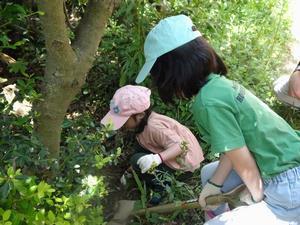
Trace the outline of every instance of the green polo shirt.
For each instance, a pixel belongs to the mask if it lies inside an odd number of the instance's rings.
[[[192,106],[193,117],[198,127],[204,141],[210,144],[212,153],[221,153],[245,146],[248,147],[255,159],[263,178],[270,178],[286,170],[300,165],[300,132],[293,129],[288,123],[269,108],[269,107],[241,85],[222,76],[211,74],[208,78],[208,82],[198,93]]]

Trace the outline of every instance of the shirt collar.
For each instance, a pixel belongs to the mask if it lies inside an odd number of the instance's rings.
[[[210,81],[210,80],[215,78],[216,77],[220,76],[220,75],[212,73],[210,74],[209,74],[207,78],[207,82]]]

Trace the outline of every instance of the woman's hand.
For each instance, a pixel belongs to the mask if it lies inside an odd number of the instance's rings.
[[[247,205],[251,205],[256,203],[253,199],[251,194],[249,190],[247,189],[249,188],[245,188],[240,194],[239,197],[240,201],[247,204]]]
[[[212,195],[220,194],[222,185],[228,176],[232,169],[232,164],[228,157],[227,158],[225,154],[221,155],[219,163],[217,168],[213,175],[209,180],[202,190],[199,197],[199,204],[203,207],[210,208],[208,209],[213,209],[217,207],[218,206],[206,206],[205,198]]]
[[[210,182],[207,182],[205,186],[203,188],[200,194],[199,199],[198,201],[202,208],[210,209],[214,209],[218,207],[218,205],[216,206],[206,205],[206,200],[205,202],[206,197],[214,195],[221,194],[221,187],[215,185]]]

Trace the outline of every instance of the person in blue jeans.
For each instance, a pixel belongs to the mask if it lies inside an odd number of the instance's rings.
[[[146,61],[136,80],[137,84],[141,82],[150,74],[162,100],[168,103],[174,102],[174,98],[192,100],[192,114],[196,125],[204,141],[210,145],[210,151],[221,156],[218,164],[203,187],[199,197],[199,202],[202,207],[210,208],[205,201],[206,197],[221,193],[225,187],[226,182],[234,171],[246,186],[248,194],[248,206],[243,206],[229,212],[225,212],[205,223],[210,225],[271,224],[300,224],[300,133],[292,128],[288,123],[273,111],[264,103],[240,84],[227,78],[228,71],[224,62],[196,28],[189,17],[181,14],[163,19],[149,32],[145,41],[144,50]]]

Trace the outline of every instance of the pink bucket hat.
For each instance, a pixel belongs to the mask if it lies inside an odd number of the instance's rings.
[[[129,118],[131,116],[135,114],[143,112],[150,107],[150,97],[151,93],[150,89],[142,86],[126,85],[126,86],[119,88],[115,93],[110,103],[110,110],[100,122],[105,125],[112,124],[113,126],[113,130],[117,130],[123,126]]]

